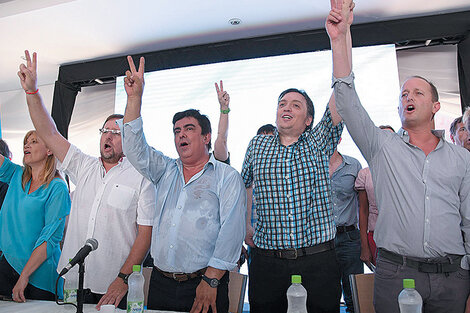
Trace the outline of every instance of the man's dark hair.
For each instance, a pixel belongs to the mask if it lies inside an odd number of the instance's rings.
[[[11,157],[11,153],[7,144],[3,139],[0,139],[0,154],[7,158],[9,158]]]
[[[192,109],[188,109],[188,110],[176,113],[173,118],[172,122],[174,127],[176,122],[186,117],[191,117],[195,118],[198,122],[200,127],[201,127],[201,133],[202,135],[206,135],[211,133],[211,126],[209,118],[206,115],[200,114],[199,110]],[[211,140],[207,145],[208,151],[212,150],[211,149]]]
[[[451,132],[452,136],[455,136],[457,131],[457,125],[458,123],[462,123],[462,119],[463,117],[461,116],[459,117],[458,117],[451,123],[450,128],[450,134]]]
[[[108,116],[103,124],[102,128],[103,126],[104,128],[104,126],[109,120],[114,119],[122,119],[124,116],[121,114],[112,114]]]
[[[265,124],[258,129],[257,134],[257,135],[266,134],[273,134],[276,129],[276,127],[271,124]]]
[[[312,101],[308,95],[304,90],[295,88],[291,88],[287,89],[282,92],[281,93],[278,98],[278,104],[284,96],[288,93],[293,92],[299,93],[300,94],[305,98],[307,106],[307,116],[313,117],[312,118],[312,122],[305,128],[307,129],[311,129],[313,123],[314,117],[314,106]]]
[[[437,89],[434,84],[430,81],[423,77],[418,75],[413,75],[415,76],[411,76],[411,78],[418,78],[423,80],[428,83],[431,89],[431,91],[432,101],[435,102],[439,101],[439,97]]]
[[[388,125],[380,125],[379,128],[382,129],[388,129],[393,131],[394,132],[395,132],[394,128],[392,126]]]

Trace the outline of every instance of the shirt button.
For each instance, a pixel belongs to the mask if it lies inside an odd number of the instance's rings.
[[[430,223],[429,219],[426,219],[426,223],[429,224]]]
[[[289,176],[287,175],[286,174],[285,179],[289,179]]]
[[[288,215],[291,220],[293,218],[292,214],[290,214]]]
[[[179,206],[176,208],[180,209],[183,207]]]
[[[424,242],[424,246],[427,246],[429,244],[426,242]]]
[[[426,160],[426,163],[429,163],[429,160]]]
[[[430,197],[426,196],[426,200],[429,200],[429,198]]]
[[[426,179],[425,180],[424,178],[423,183],[426,183]]]
[[[168,246],[172,249],[173,247],[173,245]]]
[[[174,227],[177,225],[174,223],[171,225]]]
[[[292,234],[291,232],[290,235],[293,239],[294,235],[293,232]]]

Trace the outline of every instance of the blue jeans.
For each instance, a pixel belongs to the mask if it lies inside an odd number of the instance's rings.
[[[354,230],[342,233],[337,233],[335,239],[335,246],[337,259],[340,270],[343,295],[347,307],[346,312],[354,312],[349,277],[350,274],[359,274],[364,272],[363,262],[360,260],[361,246],[359,229]]]

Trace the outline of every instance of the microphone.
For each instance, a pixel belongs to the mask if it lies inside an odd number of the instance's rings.
[[[83,261],[90,252],[96,250],[98,247],[98,242],[95,238],[91,238],[86,240],[86,242],[84,246],[79,250],[75,256],[62,270],[59,275],[59,276],[63,276],[65,274],[75,265],[81,261]]]

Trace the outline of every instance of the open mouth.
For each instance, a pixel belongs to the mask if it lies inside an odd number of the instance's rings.
[[[28,151],[24,151],[24,155],[28,155],[32,153]]]
[[[411,112],[415,110],[415,109],[414,105],[411,105],[411,104],[407,106],[406,109],[407,112]]]
[[[189,144],[185,142],[181,142],[183,143],[180,143],[180,147],[188,146]]]
[[[282,117],[281,115],[282,119],[287,120],[291,120],[292,118],[292,116],[288,115],[282,115]]]

